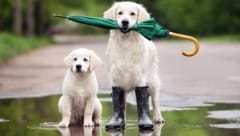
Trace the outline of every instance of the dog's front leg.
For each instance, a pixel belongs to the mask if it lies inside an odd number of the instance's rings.
[[[71,118],[71,99],[67,96],[62,96],[59,100],[58,107],[59,105],[59,110],[62,115],[62,120],[58,125],[61,127],[69,127]]]
[[[93,114],[94,118],[94,122],[96,126],[99,126],[100,124],[102,112],[102,107],[101,103],[99,99],[97,99],[95,100],[94,109],[94,116]]]
[[[150,97],[152,97],[152,102],[154,114],[154,122],[157,123],[164,123],[164,118],[162,116],[160,109],[159,101],[159,97],[158,93],[156,93]]]
[[[84,127],[90,127],[94,125],[92,119],[94,108],[95,98],[88,98],[86,104],[84,112]]]

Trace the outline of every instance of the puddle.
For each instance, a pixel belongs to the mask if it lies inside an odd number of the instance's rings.
[[[37,98],[7,99],[0,99],[0,131],[1,135],[7,135],[11,136],[15,135],[22,136],[34,136],[38,135],[51,136],[122,136],[175,136],[190,136],[194,135],[201,136],[236,136],[240,135],[240,103],[237,102],[233,103],[223,103],[217,100],[215,104],[213,99],[210,100],[206,97],[199,97],[187,96],[181,97],[163,93],[161,96],[161,107],[163,111],[162,113],[166,121],[165,125],[156,125],[153,132],[144,133],[138,132],[137,111],[134,100],[128,98],[129,104],[127,104],[127,125],[125,131],[121,132],[110,133],[106,132],[104,128],[106,123],[110,120],[112,111],[110,102],[111,100],[109,93],[103,91],[103,93],[99,95],[103,105],[102,125],[100,127],[90,128],[85,128],[78,126],[63,129],[57,127],[58,121],[62,120],[57,108],[57,106],[59,95]]]
[[[240,121],[240,109],[238,110],[225,110],[213,111],[207,112],[210,114],[206,117],[211,118],[220,119],[233,120]]]
[[[210,127],[221,128],[234,129],[238,129],[236,128],[240,129],[240,109],[238,110],[224,110],[212,111],[208,112],[207,118],[210,118],[224,121],[226,123],[220,123],[210,124],[209,123]]]
[[[226,123],[224,124],[210,124],[210,127],[221,128],[231,129],[235,129],[238,128],[239,129],[240,128],[240,124],[238,123]],[[239,134],[240,134],[240,133],[239,132]]]

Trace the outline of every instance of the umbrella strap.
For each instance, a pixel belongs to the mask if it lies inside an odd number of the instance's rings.
[[[190,57],[196,55],[199,50],[200,46],[198,40],[194,37],[190,36],[177,33],[171,32],[169,32],[169,35],[176,38],[186,39],[192,41],[194,44],[194,50],[191,52],[187,52],[183,51],[182,54],[185,56]]]

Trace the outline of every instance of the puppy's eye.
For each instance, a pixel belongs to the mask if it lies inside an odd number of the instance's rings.
[[[84,58],[83,61],[86,62],[89,60],[86,58]]]
[[[135,16],[136,14],[133,12],[130,13],[131,16]]]
[[[77,61],[77,58],[72,59],[75,61]]]
[[[122,15],[123,13],[121,10],[119,13],[118,11],[118,15]]]

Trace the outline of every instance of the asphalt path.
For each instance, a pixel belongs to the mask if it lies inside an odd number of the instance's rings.
[[[160,41],[154,41],[158,50],[159,62],[159,75],[162,81],[162,86],[161,91],[165,93],[184,96],[198,96],[217,97],[226,100],[235,100],[240,101],[240,42],[220,42],[200,41],[201,47],[199,53],[193,57],[185,57],[181,55],[181,51],[191,51],[193,47],[192,42],[182,41]],[[102,57],[103,63],[96,71],[99,84],[100,90],[110,90],[110,79],[108,69],[108,59],[105,53],[107,45],[107,37],[87,37],[75,39],[59,37],[57,39],[58,43],[50,46],[35,50],[26,54],[17,57],[0,66],[0,98],[25,97],[35,97],[62,93],[61,92],[62,82],[67,68],[63,62],[63,58],[74,49],[81,48],[86,48],[94,50],[101,59]]]

